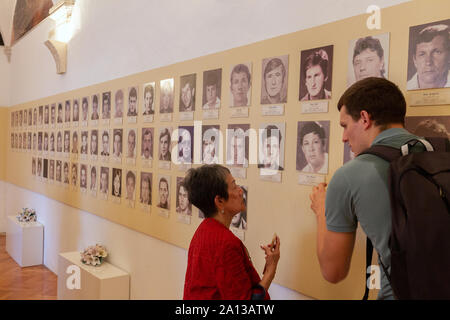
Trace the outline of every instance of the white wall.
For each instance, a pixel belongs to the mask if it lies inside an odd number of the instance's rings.
[[[376,4],[382,7],[407,1],[403,0],[326,0],[312,2],[293,0],[199,0],[193,1],[161,0],[77,0],[73,20],[78,29],[68,46],[68,59],[67,74],[57,76],[52,58],[44,43],[52,26],[51,20],[47,19],[14,44],[9,76],[0,51],[0,105],[14,105],[101,82],[258,41],[363,13],[370,4]],[[5,231],[5,216],[15,214],[24,206],[30,206],[37,209],[38,218],[45,226],[45,265],[53,271],[57,270],[57,257],[59,252],[81,250],[87,246],[98,242],[106,245],[111,253],[109,261],[131,274],[131,299],[178,299],[182,297],[187,258],[187,251],[85,212],[65,205],[36,193],[0,181],[0,232]],[[270,292],[274,299],[305,299],[303,295],[273,283]],[[282,259],[289,259],[286,253]],[[363,35],[368,30],[360,30]]]

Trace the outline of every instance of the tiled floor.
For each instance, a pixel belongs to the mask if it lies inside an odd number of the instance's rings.
[[[21,268],[10,256],[6,250],[6,237],[4,234],[0,236],[0,300],[51,300],[57,298],[57,276],[43,265]]]

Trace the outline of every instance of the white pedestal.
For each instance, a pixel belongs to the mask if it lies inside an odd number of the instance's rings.
[[[129,286],[130,278],[128,273],[104,261],[100,266],[85,265],[81,261],[80,252],[72,252],[60,253],[58,261],[58,277],[57,296],[58,300],[129,300]]]
[[[41,265],[43,262],[43,225],[38,222],[19,222],[15,216],[8,216],[7,222],[6,243],[6,250],[13,259],[22,267]]]

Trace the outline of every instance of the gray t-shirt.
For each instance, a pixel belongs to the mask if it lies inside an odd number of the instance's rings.
[[[356,232],[358,221],[366,234],[371,240],[375,249],[381,257],[383,263],[390,271],[390,260],[391,256],[388,243],[391,232],[391,212],[388,183],[388,173],[389,163],[374,155],[365,154],[357,157],[337,170],[330,182],[327,189],[325,214],[326,218],[327,229],[334,232]],[[402,128],[393,128],[381,132],[374,140],[372,145],[379,144],[399,148],[409,140],[417,137]],[[380,264],[381,278],[381,288],[377,299],[394,299],[391,286]]]

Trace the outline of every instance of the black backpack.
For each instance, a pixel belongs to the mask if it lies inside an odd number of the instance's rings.
[[[375,145],[365,150],[360,154],[372,154],[390,162],[389,185],[392,214],[392,230],[389,240],[389,246],[391,253],[391,269],[390,273],[379,259],[397,299],[450,299],[450,146],[449,139],[442,138],[413,139],[404,145],[401,150],[387,146]],[[371,263],[373,246],[367,237],[366,260],[367,268]],[[409,149],[419,142],[426,147],[428,151],[409,153]],[[363,299],[367,299],[368,289],[366,284],[366,291]]]

